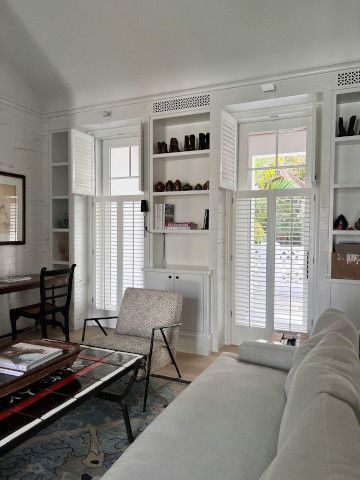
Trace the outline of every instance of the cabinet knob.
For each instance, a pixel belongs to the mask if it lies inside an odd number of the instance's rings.
[[[176,276],[176,279],[179,279],[179,276]]]
[[[167,277],[170,279],[173,277],[170,275]]]

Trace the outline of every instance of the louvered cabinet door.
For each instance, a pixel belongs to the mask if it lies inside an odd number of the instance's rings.
[[[221,115],[221,150],[220,173],[220,187],[230,190],[236,190],[237,188],[238,139],[238,125],[236,120],[228,113],[222,110]]]
[[[71,170],[71,193],[81,195],[93,196],[95,188],[95,180],[94,176],[95,168],[95,140],[92,136],[76,130],[71,129],[70,134],[70,148]]]

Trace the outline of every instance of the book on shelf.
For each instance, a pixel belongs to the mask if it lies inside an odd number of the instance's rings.
[[[169,230],[194,230],[198,229],[198,224],[193,222],[170,222],[165,224],[165,228]]]
[[[205,209],[203,225],[203,229],[206,230],[210,229],[209,228],[209,209]]]
[[[16,343],[0,350],[0,372],[16,376],[19,376],[26,372],[42,365],[50,361],[59,356],[63,353],[62,349],[27,343]]]
[[[174,221],[174,217],[175,205],[173,204],[155,204],[155,229],[158,230],[164,230],[165,226],[167,222],[172,222]]]

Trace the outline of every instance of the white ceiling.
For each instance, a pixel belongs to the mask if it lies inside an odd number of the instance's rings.
[[[359,60],[360,30],[360,0],[36,0],[0,0],[0,49],[5,57],[28,82],[41,98],[43,108],[48,110],[71,106],[79,106],[177,90],[332,64]]]

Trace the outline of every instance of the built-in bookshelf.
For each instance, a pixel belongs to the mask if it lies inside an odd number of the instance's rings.
[[[69,139],[68,130],[50,133],[51,143],[50,141],[51,191],[51,202],[52,206],[51,211],[51,260],[53,268],[60,268],[70,263],[70,234],[69,221],[70,215],[69,176]]]
[[[360,217],[360,111],[360,90],[350,89],[333,93],[333,127],[331,157],[330,198],[330,207],[329,270],[333,277],[333,252],[337,251],[340,243],[360,243],[360,230],[355,229],[355,223]],[[339,136],[339,117],[343,117],[345,133],[347,133],[351,116],[356,115],[356,119],[354,127],[354,135]],[[348,230],[338,230],[333,228],[334,221],[340,214],[344,215],[348,223]],[[332,283],[355,283],[360,281],[331,278]]]
[[[209,267],[210,248],[209,229],[204,229],[205,210],[209,209],[210,190],[203,188],[210,177],[210,161],[211,139],[209,148],[199,149],[204,146],[199,143],[200,133],[210,133],[210,114],[207,110],[189,113],[183,113],[153,117],[150,122],[150,166],[149,170],[150,210],[149,214],[151,237],[150,262],[151,266],[181,264]],[[174,223],[192,223],[197,224],[197,229],[177,229],[159,228],[156,219],[156,206],[162,204],[169,204],[174,205]],[[155,191],[155,185],[161,182],[165,186],[168,181],[175,183],[178,179],[181,183],[181,188],[186,184],[191,184],[192,190],[171,190]],[[185,135],[195,135],[195,150],[185,151]],[[177,138],[179,151],[169,152],[171,138]],[[166,142],[168,153],[159,152],[158,142]],[[202,189],[195,189],[196,185],[201,185]]]

